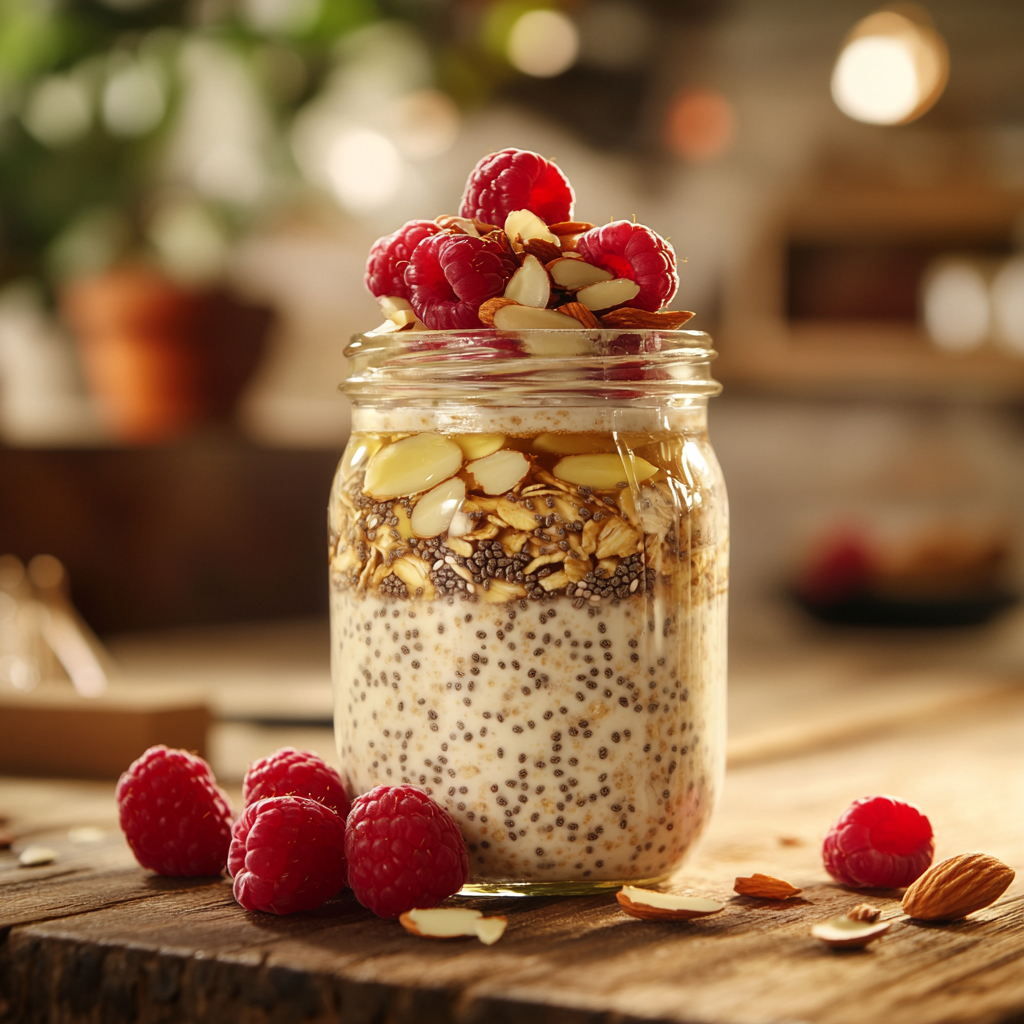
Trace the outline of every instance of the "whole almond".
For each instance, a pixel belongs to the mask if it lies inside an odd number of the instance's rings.
[[[902,908],[913,919],[929,921],[951,921],[960,919],[993,903],[1008,887],[1015,877],[1014,870],[996,858],[982,853],[969,853],[955,856],[931,867],[908,888],[903,897]]]
[[[785,881],[760,873],[756,873],[749,877],[736,877],[734,891],[741,895],[759,898],[783,900],[799,894],[802,890]]]

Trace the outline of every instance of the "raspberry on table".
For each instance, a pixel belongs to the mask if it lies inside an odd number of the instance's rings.
[[[468,178],[460,205],[460,215],[499,226],[503,226],[509,213],[522,209],[531,210],[548,224],[571,220],[575,194],[566,177],[556,165],[535,152],[510,148],[486,156],[479,161]]]
[[[478,314],[479,307],[485,300],[502,294],[510,277],[518,267],[517,259],[491,240],[458,233],[444,233],[427,237],[417,245],[405,270],[405,280],[408,290],[407,297],[416,314],[430,330],[455,330],[479,328],[483,326]]]
[[[632,307],[656,312],[669,303],[677,290],[679,281],[674,250],[670,243],[647,226],[624,220],[620,220],[590,229],[580,236],[576,243],[576,252],[590,263],[608,270],[617,277],[633,279],[640,288],[640,292],[628,303]]]
[[[468,859],[463,838],[452,816],[420,790],[410,785],[392,786],[381,785],[354,800],[347,823],[345,847],[349,865],[349,883],[358,901],[380,917],[393,918],[410,909],[433,907],[459,890],[468,878]]]
[[[265,798],[249,805],[234,826],[228,858],[228,868],[233,880],[233,895],[244,908],[282,915],[317,908],[346,886],[345,823],[331,808],[306,797],[287,795]]]
[[[158,745],[149,748],[120,776],[115,793],[121,827],[136,858],[143,867],[162,875],[182,877],[219,875],[225,867],[231,836],[232,812],[226,796],[218,787],[208,763],[196,755]]]
[[[883,795],[856,799],[833,825],[824,841],[823,856],[825,866],[830,875],[842,884],[854,887],[898,888],[909,885],[923,873],[931,863],[934,852],[934,839],[930,822],[914,805]]]
[[[378,239],[371,247],[367,261],[365,275],[366,288],[376,297],[392,296],[409,299],[408,289],[404,277],[404,272],[413,251],[420,241],[443,230],[436,222],[427,220],[411,220],[394,232]]]
[[[348,814],[349,802],[341,776],[315,753],[298,751],[291,747],[285,747],[266,757],[253,762],[248,768],[243,783],[243,802],[245,806],[273,796],[294,795],[310,798],[332,809],[343,821]]]

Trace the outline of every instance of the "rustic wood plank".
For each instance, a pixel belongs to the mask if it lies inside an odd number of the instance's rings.
[[[232,902],[228,881],[172,883],[116,863],[116,844],[95,851],[95,863],[57,879],[7,884],[0,906],[18,920],[0,948],[0,1021],[209,1022],[333,1021],[590,1022],[668,1021],[707,1024],[758,1024],[781,1021],[845,1024],[875,1019],[900,1024],[1003,1024],[1024,1015],[1024,884],[1019,880],[998,903],[960,924],[927,927],[900,918],[897,893],[871,893],[868,898],[898,920],[889,936],[862,953],[835,953],[809,938],[810,924],[855,905],[864,896],[826,883],[820,864],[820,836],[829,823],[856,795],[888,791],[921,804],[934,821],[938,857],[980,848],[1018,867],[1024,865],[1024,823],[1016,812],[1023,763],[1024,696],[1018,693],[960,708],[943,721],[927,716],[871,740],[731,771],[720,812],[699,852],[678,877],[679,887],[728,898],[728,908],[715,918],[688,924],[643,923],[624,916],[611,897],[533,900],[474,900],[475,905],[510,914],[509,930],[499,944],[488,949],[471,940],[429,942],[406,935],[396,924],[373,918],[346,893],[315,913],[283,918],[245,913]],[[730,895],[733,877],[761,869],[804,887],[801,897],[780,905]]]

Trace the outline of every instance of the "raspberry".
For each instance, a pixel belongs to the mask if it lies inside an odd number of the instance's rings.
[[[247,909],[282,914],[314,909],[341,891],[346,886],[345,822],[329,807],[306,797],[287,795],[267,798],[249,805],[234,826],[228,858],[228,869],[234,880],[233,890],[236,900]]]
[[[587,230],[576,242],[576,252],[591,264],[607,269],[616,276],[632,279],[640,286],[640,293],[628,303],[632,307],[655,312],[669,303],[677,290],[679,281],[674,250],[670,243],[646,226],[622,220]]]
[[[365,280],[366,287],[376,297],[393,296],[409,299],[409,293],[404,278],[404,271],[415,248],[423,239],[440,232],[442,228],[433,221],[415,220],[408,222],[392,234],[379,238],[371,247],[366,265]]]
[[[521,209],[531,210],[548,224],[571,220],[575,195],[567,179],[557,166],[535,152],[515,149],[506,149],[482,158],[469,175],[460,206],[460,216],[481,220],[502,227],[509,213]]]
[[[291,747],[284,747],[267,757],[254,762],[250,765],[243,782],[243,800],[245,807],[269,796],[296,795],[309,798],[331,808],[343,820],[348,816],[349,802],[342,779],[337,771],[312,752],[299,752]]]
[[[116,788],[120,824],[135,857],[142,866],[161,875],[184,877],[218,875],[225,868],[231,835],[232,813],[226,796],[218,787],[207,761],[195,755],[160,745],[150,747],[121,775]]]
[[[835,822],[825,839],[823,849],[824,864],[830,875],[842,884],[854,887],[896,888],[909,885],[927,869],[933,859],[934,843],[931,823],[916,807],[888,796],[858,798]]]
[[[443,233],[424,238],[413,252],[405,272],[409,301],[417,315],[429,329],[452,330],[479,328],[483,326],[478,315],[479,305],[487,299],[501,294],[513,272],[518,268],[518,260],[491,240],[461,234]]]
[[[349,883],[358,901],[380,917],[393,918],[412,908],[431,908],[459,890],[468,878],[468,859],[463,838],[451,816],[419,789],[406,785],[393,787],[381,785],[354,800],[347,823],[345,847],[349,865]]]

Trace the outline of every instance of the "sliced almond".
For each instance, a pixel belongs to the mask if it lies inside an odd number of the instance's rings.
[[[877,921],[881,913],[881,909],[862,902],[848,912],[845,916],[853,920],[870,923]]]
[[[519,268],[512,276],[504,292],[504,297],[526,306],[545,309],[550,298],[551,280],[542,263],[534,255],[527,255]]]
[[[547,264],[547,270],[554,282],[561,287],[570,290],[574,290],[605,281],[611,281],[615,275],[603,268],[597,267],[580,259],[576,259],[563,256]]]
[[[475,551],[474,547],[467,541],[462,538],[449,536],[446,541],[446,546],[456,554],[466,558],[471,558]]]
[[[626,329],[651,329],[674,330],[680,327],[695,315],[690,311],[661,311],[653,312],[630,307],[607,311],[601,318],[605,326]]]
[[[364,332],[364,336],[369,337],[373,337],[395,333],[404,328],[391,319],[385,319],[381,324],[371,330]]]
[[[632,916],[646,920],[690,920],[708,916],[719,912],[724,909],[724,904],[710,899],[683,896],[630,886],[625,886],[616,894],[618,902],[624,911]]]
[[[53,863],[59,859],[59,854],[53,849],[42,846],[29,846],[21,851],[18,858],[19,866],[26,867],[44,866]]]
[[[548,225],[548,229],[556,235],[575,234],[581,234],[592,229],[595,225],[589,222],[575,221],[564,221]]]
[[[501,433],[488,433],[486,434],[472,434],[456,435],[451,438],[462,450],[467,459],[480,459],[501,449],[505,442],[505,435]]]
[[[640,291],[639,285],[634,281],[627,278],[617,278],[612,280],[599,282],[579,289],[576,293],[577,300],[592,310],[598,311],[607,309],[632,300]]]
[[[638,457],[631,458],[629,472],[617,452],[605,454],[584,454],[567,456],[559,461],[553,469],[554,476],[578,486],[586,486],[595,490],[608,491],[616,490],[620,484],[629,483],[631,475],[636,482],[641,482],[655,475],[658,471],[657,467]]]
[[[486,945],[494,945],[503,935],[507,925],[507,920],[505,916],[496,915],[479,919],[475,923],[475,933],[478,939]]]
[[[494,327],[500,330],[516,331],[529,330],[579,330],[582,326],[578,320],[552,309],[543,309],[514,303],[502,298],[500,306],[495,305],[489,313]],[[498,303],[498,299],[492,299],[481,306],[481,310],[491,303]]]
[[[532,440],[531,447],[534,451],[566,455],[606,452],[614,454],[616,446],[614,439],[609,435],[593,433],[559,433],[547,432],[539,435]]]
[[[580,302],[570,302],[558,306],[557,310],[579,321],[585,328],[592,329],[600,329],[602,325],[595,314]]]
[[[495,314],[505,306],[515,306],[519,304],[510,299],[508,299],[502,296],[498,296],[487,300],[481,304],[478,310],[478,317],[483,325],[489,327],[495,327]]]
[[[558,236],[551,232],[541,218],[530,210],[523,209],[511,212],[507,215],[504,226],[505,233],[513,247],[520,246],[531,239],[538,238],[556,245],[560,245]]]
[[[424,326],[413,310],[397,310],[389,316],[389,319],[397,325],[400,329],[421,327]]]
[[[467,471],[472,475],[480,490],[489,495],[505,494],[513,489],[527,474],[530,468],[530,461],[521,452],[505,449],[467,464]]]
[[[547,264],[554,260],[558,259],[562,254],[559,246],[546,240],[539,238],[533,238],[523,242],[523,251],[534,256],[543,264]]]
[[[376,300],[381,311],[384,316],[389,319],[396,313],[402,311],[411,311],[412,307],[407,299],[395,296],[379,296]]]
[[[443,482],[426,493],[416,502],[411,515],[411,529],[416,536],[422,538],[433,538],[445,533],[466,496],[466,485],[462,479],[454,477]]]
[[[476,935],[476,922],[482,919],[484,915],[478,910],[452,907],[425,909],[412,909],[400,915],[399,920],[405,929],[415,935],[434,938],[450,938]]]
[[[734,891],[741,895],[765,899],[785,900],[800,893],[802,889],[795,887],[783,880],[760,873],[756,873],[749,877],[736,877]]]
[[[535,330],[523,336],[522,340],[523,348],[532,355],[547,358],[562,358],[591,353],[593,349],[593,343],[585,334],[578,330],[574,332],[560,330],[549,332]],[[554,309],[542,312],[555,313]],[[577,328],[582,325],[577,323]]]
[[[368,461],[364,484],[364,492],[379,500],[384,500],[416,494],[427,490],[458,472],[464,462],[461,448],[452,441],[436,433],[425,432],[406,437],[378,450]]]
[[[844,917],[837,917],[815,925],[811,929],[811,935],[833,948],[862,948],[883,935],[891,928],[891,921],[873,923]]]
[[[480,237],[480,233],[474,221],[460,216],[450,215],[443,215],[435,218],[435,223],[442,227],[455,230],[462,233],[476,237]]]

